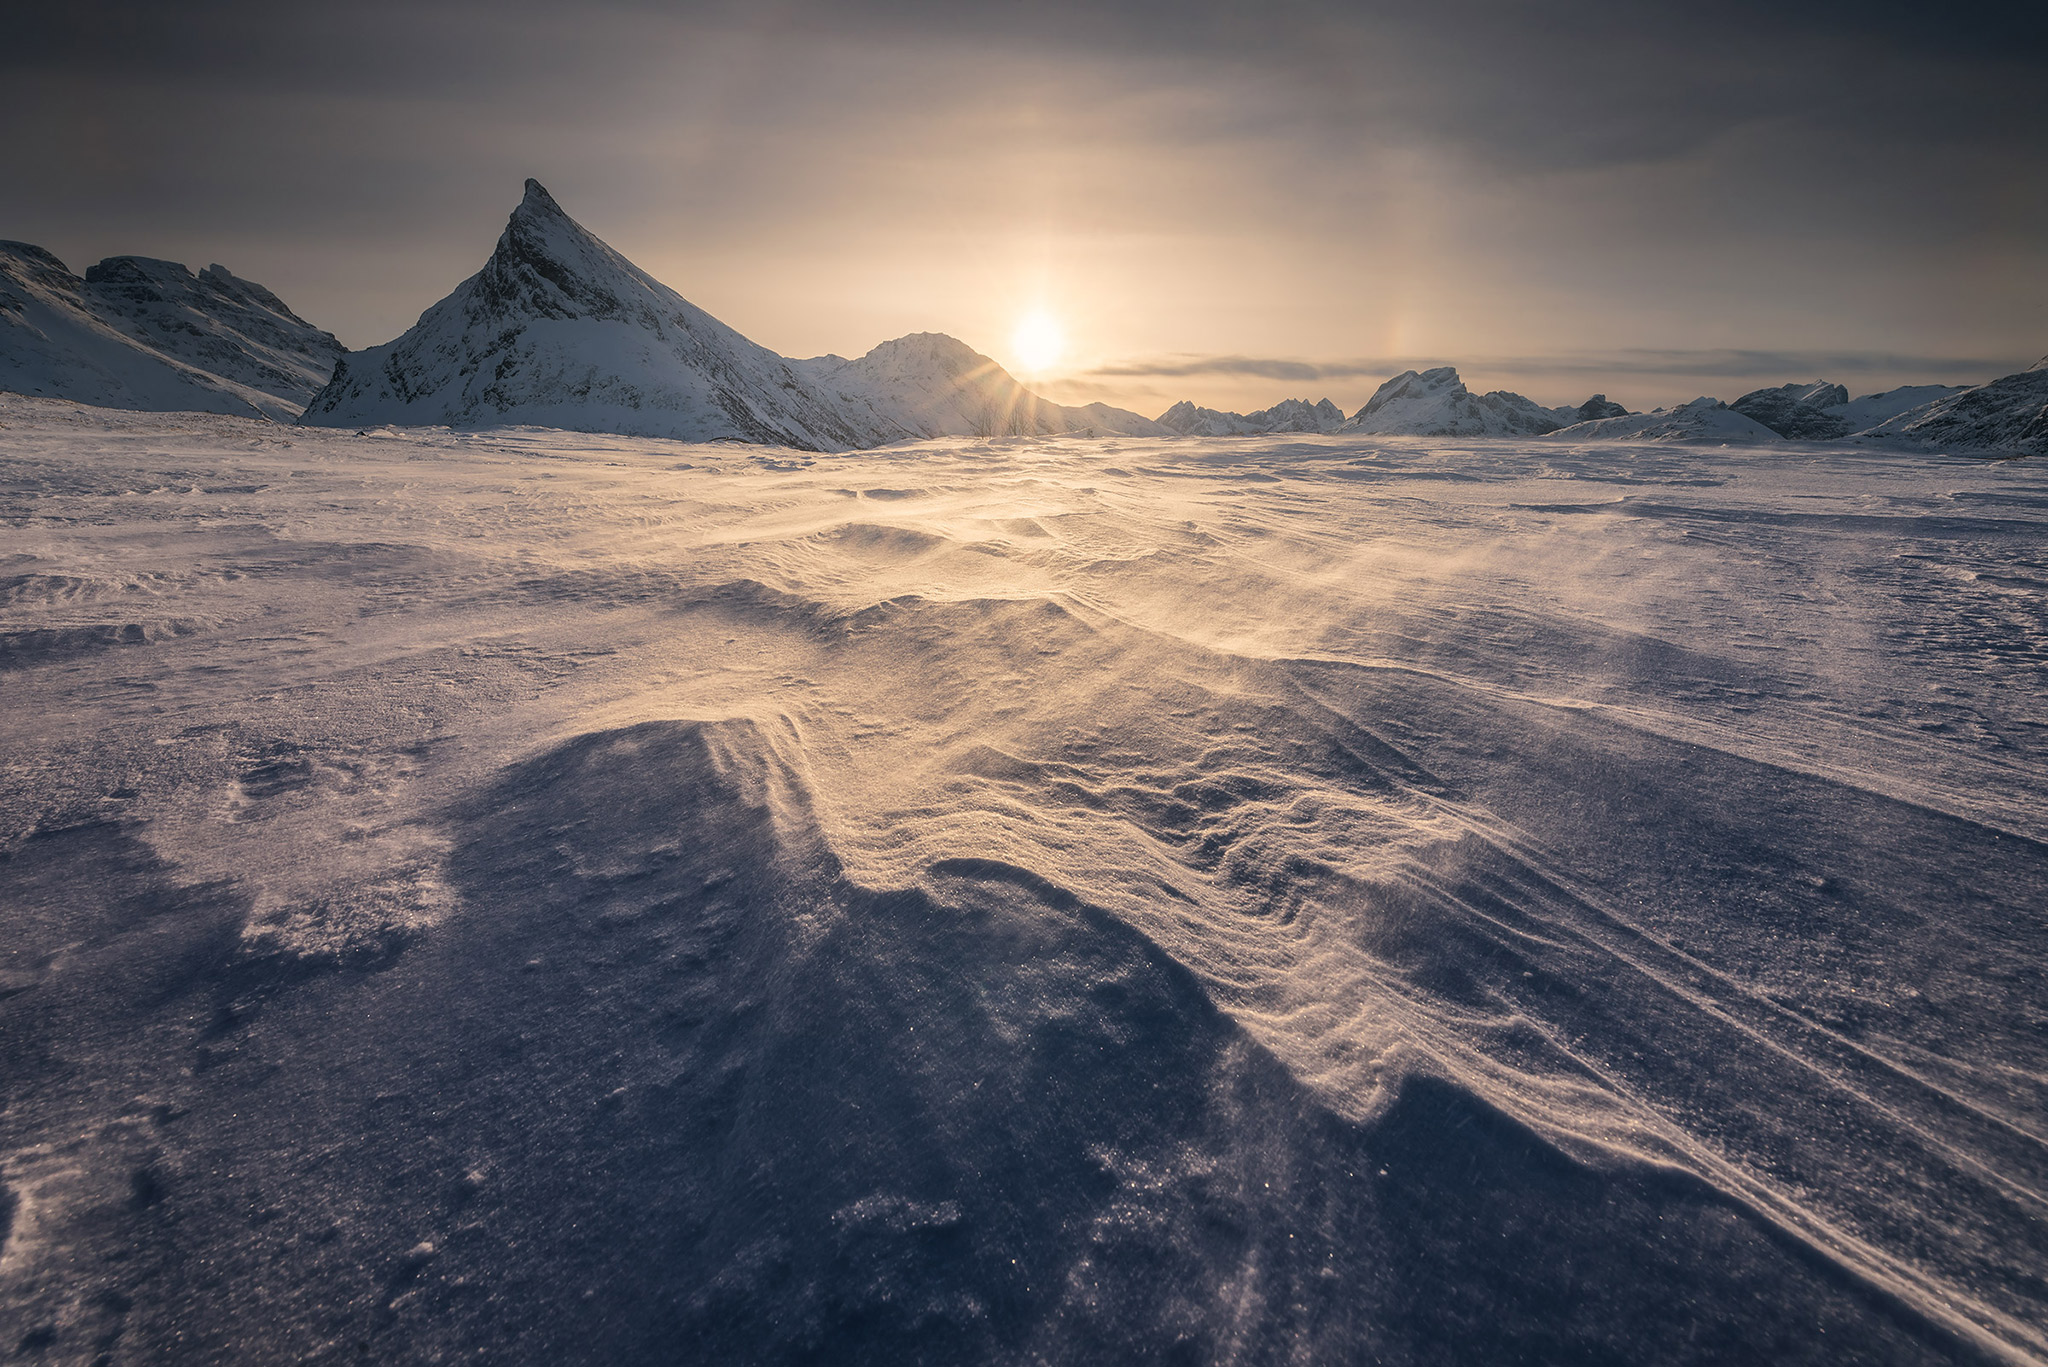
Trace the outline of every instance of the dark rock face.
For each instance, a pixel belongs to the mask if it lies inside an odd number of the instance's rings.
[[[1784,437],[1795,440],[1829,440],[1847,435],[1853,427],[1845,418],[1822,411],[1827,408],[1848,403],[1847,390],[1839,384],[1817,383],[1809,385],[1792,384],[1753,391],[1734,401],[1730,407]]]
[[[1589,421],[1607,418],[1628,416],[1630,412],[1623,405],[1609,401],[1604,394],[1595,394],[1577,408],[1576,412],[1579,421]]]

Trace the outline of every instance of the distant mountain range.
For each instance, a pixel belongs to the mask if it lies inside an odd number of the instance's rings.
[[[115,407],[243,413],[317,426],[522,424],[699,441],[727,440],[831,451],[941,436],[1096,435],[1217,437],[1282,433],[1737,442],[1838,441],[1960,451],[2048,454],[2048,362],[1975,388],[1915,385],[1853,399],[1839,383],[1793,383],[1637,415],[1597,394],[1576,407],[1547,408],[1507,390],[1473,395],[1451,366],[1393,376],[1350,417],[1328,400],[1291,399],[1248,415],[1176,403],[1155,420],[1103,404],[1064,406],[1032,393],[994,361],[947,335],[922,332],[882,343],[860,358],[788,359],[757,345],[662,285],[572,219],[532,180],[485,265],[392,342],[353,353],[290,311],[275,295],[214,265],[195,276],[179,264],[139,257],[112,257],[77,277],[41,247],[0,241],[0,389]]]

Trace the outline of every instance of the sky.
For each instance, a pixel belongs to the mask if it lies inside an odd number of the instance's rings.
[[[1351,411],[1398,370],[1453,363],[1473,389],[1510,388],[1552,405],[1602,391],[1636,409],[1796,380],[1835,379],[1859,394],[1909,382],[1978,383],[2048,353],[2048,5],[1636,0],[1213,3],[750,0],[746,3],[150,3],[74,0],[8,18],[0,56],[0,236],[47,246],[74,268],[124,252],[229,266],[356,348],[389,340],[482,263],[530,174],[582,223],[696,304],[784,355],[849,354],[910,331],[951,332],[1065,402],[1102,400],[1154,415],[1179,398],[1245,412],[1289,397],[1330,398]],[[1040,315],[1064,340],[1060,359],[1033,369],[1017,329]]]

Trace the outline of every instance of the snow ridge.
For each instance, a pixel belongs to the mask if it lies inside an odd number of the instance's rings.
[[[291,420],[324,384],[343,350],[334,337],[299,318],[273,293],[214,264],[195,275],[179,263],[134,256],[112,257],[88,268],[81,280],[50,252],[30,244],[0,241],[0,389],[109,407],[161,411],[208,411]]]

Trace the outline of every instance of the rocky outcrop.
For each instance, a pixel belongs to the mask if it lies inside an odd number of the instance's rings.
[[[1592,421],[1607,418],[1628,416],[1630,411],[1620,404],[1609,401],[1604,393],[1593,395],[1574,410],[1577,421]]]

